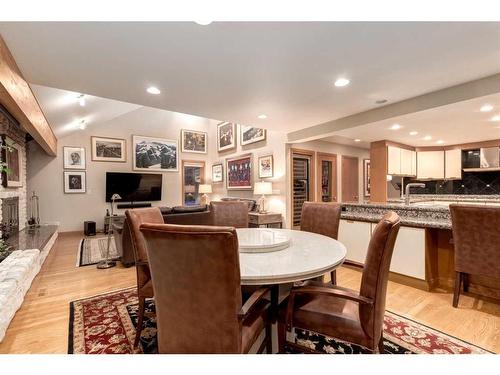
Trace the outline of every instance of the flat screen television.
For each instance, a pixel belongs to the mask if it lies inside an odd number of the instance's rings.
[[[110,172],[106,172],[106,202],[111,202],[111,196],[114,194],[119,194],[122,199],[115,201],[128,202],[134,202],[157,201],[161,200],[162,186],[162,174]]]

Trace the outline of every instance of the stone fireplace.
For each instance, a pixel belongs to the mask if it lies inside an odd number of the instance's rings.
[[[26,226],[27,218],[27,208],[26,151],[26,134],[22,129],[18,122],[14,119],[6,109],[0,106],[0,135],[6,137],[20,147],[19,157],[21,158],[21,164],[19,180],[21,186],[17,187],[6,187],[4,183],[5,175],[1,175],[2,184],[0,184],[0,218],[1,222],[12,226],[12,232],[20,230]]]

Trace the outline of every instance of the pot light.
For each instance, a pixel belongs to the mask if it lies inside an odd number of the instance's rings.
[[[86,95],[82,94],[78,96],[78,99],[79,105],[83,107],[83,105],[84,107],[86,103],[85,100],[85,96]]]
[[[498,122],[500,121],[500,115],[496,115],[492,117],[491,120],[491,121]]]
[[[399,130],[402,126],[399,124],[393,124],[390,129],[393,130]]]
[[[489,112],[493,110],[493,106],[489,104],[486,104],[484,105],[480,108],[481,113],[482,112]]]
[[[444,144],[444,140],[439,140],[435,142],[438,144]]]
[[[411,136],[417,135],[419,133],[416,131],[412,131],[408,134]]]
[[[267,117],[267,115],[263,114],[261,114],[257,116],[259,120],[260,119],[266,119]]]
[[[428,140],[432,140],[432,136],[428,135],[424,137],[423,140],[430,141]]]
[[[157,87],[151,86],[149,87],[148,87],[146,91],[150,94],[157,95],[161,93],[161,92]]]
[[[334,84],[337,87],[344,87],[348,85],[349,85],[350,82],[351,81],[345,78],[340,78],[336,80]]]
[[[361,139],[354,139],[354,142],[361,142]]]
[[[204,26],[211,24],[214,21],[210,20],[198,20],[193,22],[195,22],[195,23],[199,25]]]

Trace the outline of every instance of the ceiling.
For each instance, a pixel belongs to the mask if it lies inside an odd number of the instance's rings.
[[[500,93],[456,103],[389,119],[343,130],[337,132],[336,137],[347,138],[354,145],[354,139],[361,139],[359,143],[361,147],[369,142],[385,139],[414,146],[438,146],[437,141],[442,139],[442,145],[448,145],[482,141],[494,139],[500,139],[500,121],[491,121],[492,117],[500,115]],[[480,108],[486,104],[493,106],[493,110],[489,112],[481,112]],[[390,128],[396,123],[402,127],[397,131]],[[427,135],[432,136],[431,140],[422,139]],[[410,135],[410,131],[417,131],[418,135]],[[323,140],[333,141],[332,136]]]
[[[52,87],[130,103],[283,131],[296,130],[374,108],[377,99],[386,99],[391,103],[454,85],[500,72],[500,23],[407,23],[367,22],[345,23],[338,22],[282,23],[249,22],[245,23],[216,22],[204,27],[191,22],[135,23],[38,23],[0,23],[0,31],[25,77],[32,84]],[[351,85],[341,88],[333,87],[333,81],[340,76],[351,80]],[[146,94],[145,89],[150,85],[156,86],[163,92],[159,95]],[[267,114],[267,120],[257,120],[258,114]]]

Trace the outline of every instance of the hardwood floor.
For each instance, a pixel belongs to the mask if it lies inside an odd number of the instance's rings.
[[[135,269],[119,266],[106,270],[97,270],[95,266],[75,268],[77,248],[81,235],[77,233],[61,233],[54,248],[45,262],[41,271],[35,279],[20,310],[16,314],[0,347],[0,353],[67,353],[67,343],[70,301],[102,293],[135,285]],[[461,296],[458,310],[451,306],[452,293],[430,293],[389,281],[387,299],[387,309],[492,351],[500,354],[500,305],[468,295]],[[337,271],[338,284],[358,290],[361,277],[361,272],[343,267]]]

